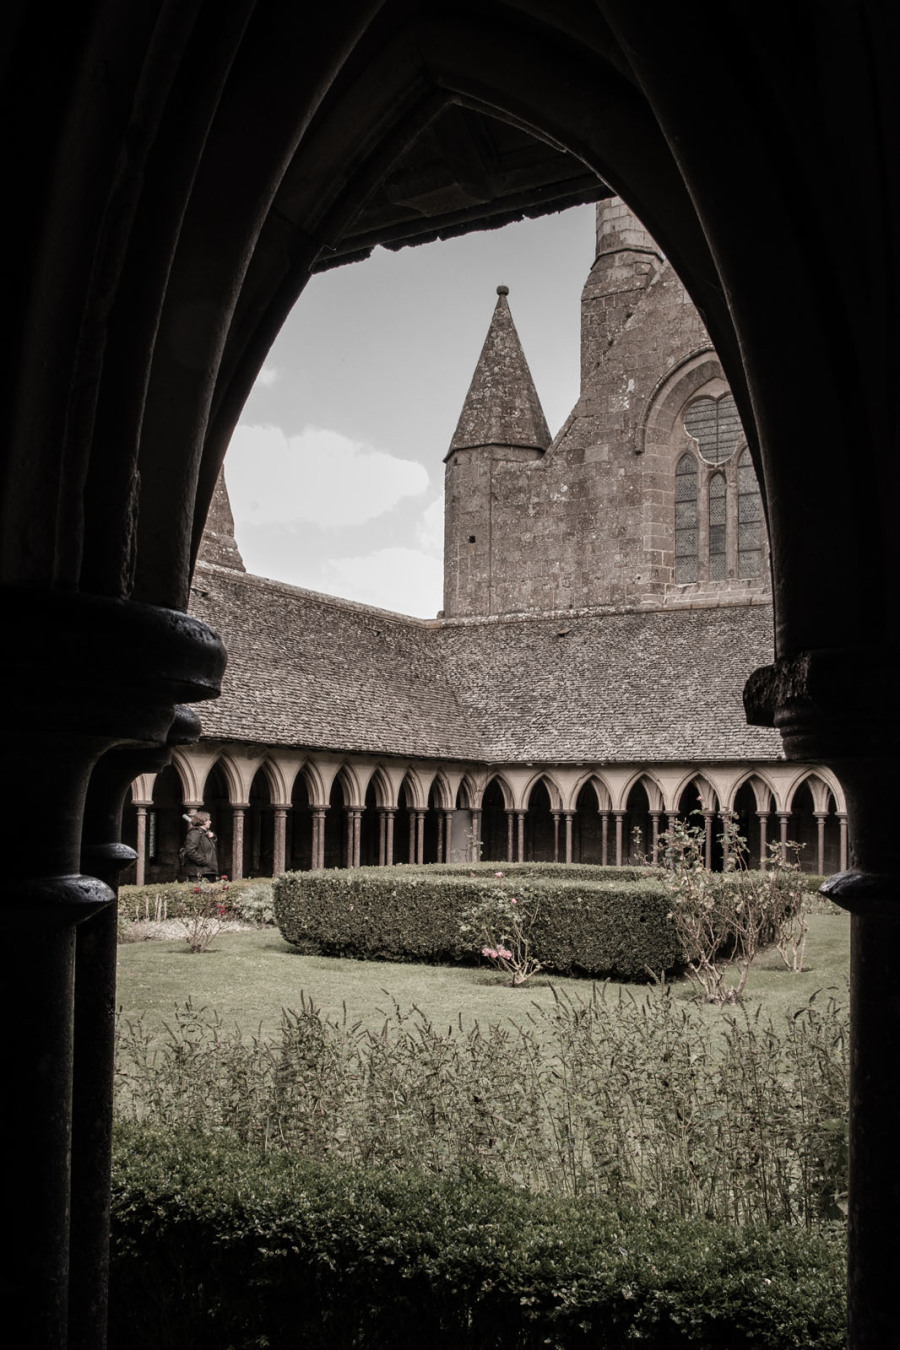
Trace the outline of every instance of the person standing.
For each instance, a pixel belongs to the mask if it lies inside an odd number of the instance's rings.
[[[183,849],[183,864],[188,880],[196,881],[204,879],[212,880],[218,877],[218,864],[216,844],[216,837],[211,828],[211,819],[209,813],[202,811],[195,811],[186,817],[189,825]]]

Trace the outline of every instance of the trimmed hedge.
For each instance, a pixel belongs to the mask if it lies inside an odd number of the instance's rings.
[[[734,1227],[702,1221],[659,1221],[651,1214],[623,1213],[595,1201],[554,1199],[513,1191],[481,1175],[443,1181],[353,1169],[247,1149],[231,1143],[129,1126],[117,1130],[112,1209],[110,1350],[297,1350],[414,1350],[426,1343],[435,1350],[577,1350],[639,1342],[650,1350],[787,1350],[840,1350],[844,1345],[844,1234],[836,1228],[817,1235],[800,1228]]]
[[[288,873],[275,882],[275,915],[283,938],[305,951],[334,956],[443,964],[479,962],[482,941],[460,930],[465,914],[499,892],[515,895],[524,913],[535,916],[530,934],[534,953],[549,973],[634,980],[680,969],[683,959],[669,917],[670,903],[659,881],[645,873],[642,881],[599,882],[562,867],[551,877],[541,871],[497,878],[494,870],[398,867]]]

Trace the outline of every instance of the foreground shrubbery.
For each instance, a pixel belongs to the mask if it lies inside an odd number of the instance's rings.
[[[203,888],[210,884],[184,881],[120,887],[118,907],[120,931],[133,923],[158,923],[174,917],[193,915],[201,911],[209,898]],[[229,881],[223,895],[229,916],[260,925],[274,922],[271,881],[255,879],[244,879],[237,881]]]
[[[420,1012],[395,1009],[378,1032],[328,1019],[307,1002],[284,1016],[281,1037],[243,1039],[206,1012],[186,1006],[157,1037],[127,1023],[120,1031],[117,1102],[120,1117],[199,1132],[226,1132],[245,1143],[358,1165],[449,1175],[475,1168],[509,1185],[550,1193],[604,1197],[612,1205],[628,1202],[671,1216],[714,1217],[726,1222],[776,1221],[815,1225],[840,1215],[846,1184],[848,1061],[846,1007],[822,996],[778,1023],[740,1011],[712,1019],[660,989],[633,996],[596,987],[584,1000],[558,996],[547,1010],[519,1005],[524,1025],[434,1027]]]
[[[453,964],[480,960],[481,941],[464,930],[465,916],[511,892],[531,919],[530,937],[543,969],[560,974],[607,976],[622,980],[646,980],[651,973],[673,972],[684,960],[669,917],[670,903],[656,874],[645,869],[614,869],[621,875],[607,880],[610,869],[570,867],[550,864],[520,865],[518,869],[483,866],[362,868],[285,874],[275,882],[275,913],[283,937],[304,950],[335,956]]]
[[[842,1233],[718,1225],[704,1220],[665,1220],[591,1200],[558,1200],[525,1194],[474,1172],[448,1180],[396,1175],[272,1154],[181,1133],[131,1128],[118,1130],[112,1208],[111,1350],[296,1350],[418,1350],[424,1343],[439,1350],[508,1350],[640,1345],[701,1350],[840,1350],[844,1345],[844,1242]]]

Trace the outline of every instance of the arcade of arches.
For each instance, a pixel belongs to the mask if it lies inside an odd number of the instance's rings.
[[[773,844],[798,843],[802,869],[822,875],[845,869],[848,848],[846,807],[841,787],[829,769],[789,764],[758,766],[620,766],[599,768],[498,766],[377,761],[373,758],[283,755],[249,756],[244,746],[177,750],[169,767],[135,780],[125,836],[139,854],[133,871],[126,879],[139,883],[169,880],[176,876],[185,810],[203,805],[211,813],[219,844],[219,868],[231,878],[275,875],[285,870],[405,863],[492,861],[551,861],[617,864],[654,861],[659,855],[659,838],[676,816],[703,824],[708,865],[721,866],[718,838],[722,812],[734,812],[752,865],[765,865]]]

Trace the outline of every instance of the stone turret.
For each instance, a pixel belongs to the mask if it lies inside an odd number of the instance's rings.
[[[493,613],[492,555],[495,544],[492,526],[492,499],[498,491],[507,492],[509,474],[497,474],[501,467],[541,459],[552,439],[508,305],[508,288],[501,285],[490,325],[445,462],[444,613],[449,616]],[[501,478],[508,481],[504,486],[497,486]]]
[[[508,305],[508,287],[501,285],[496,288],[498,297],[489,330],[475,370],[446,460],[459,450],[491,446],[532,450],[537,455],[548,448],[551,438],[540,402]]]
[[[199,552],[199,560],[242,572],[246,571],[235,537],[234,520],[224,476],[224,469],[220,471],[207,517]]]
[[[641,295],[658,275],[665,261],[656,243],[621,199],[611,198],[598,203],[596,221],[596,257],[582,294],[582,333],[581,378],[582,392],[587,390],[608,349],[621,333],[639,303]]]

